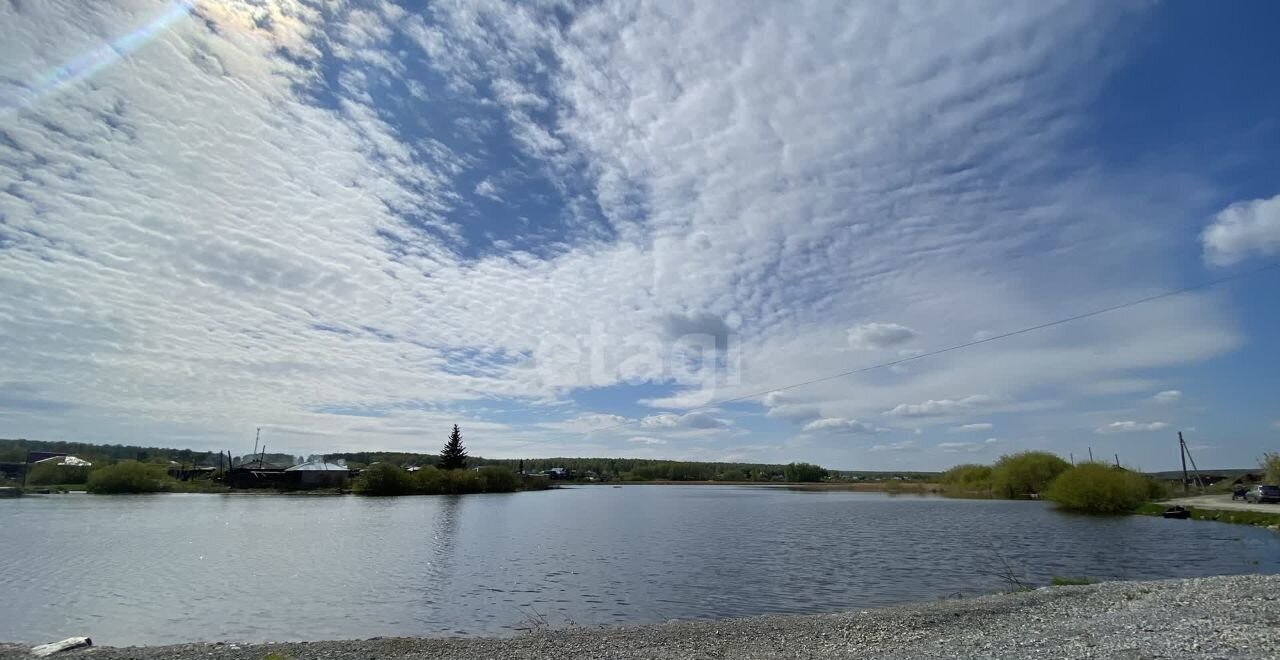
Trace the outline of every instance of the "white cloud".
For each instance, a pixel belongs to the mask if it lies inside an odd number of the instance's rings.
[[[495,181],[491,178],[486,178],[476,185],[474,189],[474,194],[496,201],[503,201],[501,195],[501,190]]]
[[[949,453],[962,453],[960,452],[974,453],[986,450],[999,443],[998,438],[989,438],[982,442],[948,442],[938,443],[937,448],[942,451]]]
[[[956,426],[949,429],[952,432],[970,432],[987,431],[992,429],[994,425],[990,423],[983,422],[979,423],[972,423]]]
[[[813,405],[797,404],[784,392],[769,392],[763,399],[762,403],[768,410],[768,417],[787,420],[799,423],[806,422],[821,417],[821,411],[819,407]]]
[[[803,430],[807,432],[823,432],[857,434],[877,432],[876,426],[853,419],[843,418],[822,418],[810,422],[804,425]]]
[[[1179,390],[1166,390],[1157,393],[1151,397],[1151,400],[1156,403],[1165,404],[1172,404],[1181,400],[1182,396],[1182,392]]]
[[[1280,195],[1266,199],[1258,199],[1232,204],[1215,215],[1212,222],[1200,236],[1204,249],[1204,259],[1211,265],[1228,266],[1242,261],[1251,256],[1269,256],[1280,253]]]
[[[683,415],[668,413],[649,416],[641,419],[639,423],[642,427],[651,428],[675,428],[698,429],[710,429],[721,428],[731,425],[730,421],[716,418],[705,412],[691,412]]]
[[[917,332],[911,328],[894,323],[883,323],[874,322],[861,324],[851,327],[847,332],[847,339],[849,346],[857,350],[875,350],[887,348],[905,343],[917,337]]]
[[[658,445],[666,445],[668,441],[658,438],[643,436],[634,437],[628,438],[627,442],[637,444],[641,444],[653,446]]]
[[[1161,422],[1153,422],[1117,421],[1098,428],[1095,432],[1103,434],[1158,431],[1166,429],[1170,427],[1169,423]]]
[[[998,402],[997,398],[987,395],[973,395],[958,399],[951,399],[929,400],[915,404],[901,403],[888,410],[884,414],[892,416],[908,418],[942,416],[960,414],[981,407],[992,405]]]
[[[870,451],[875,452],[912,452],[920,450],[914,440],[905,440],[905,441],[883,444],[877,444],[870,447]]]

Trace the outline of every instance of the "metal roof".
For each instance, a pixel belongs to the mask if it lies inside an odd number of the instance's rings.
[[[63,456],[56,456],[36,461],[34,463],[42,463],[58,461],[55,465],[61,466],[84,467],[91,467],[92,463],[74,456],[68,455]]]
[[[348,467],[334,463],[319,461],[313,461],[293,466],[285,469],[285,471],[349,471]]]

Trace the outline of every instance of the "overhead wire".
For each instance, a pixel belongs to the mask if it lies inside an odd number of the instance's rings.
[[[1137,306],[1242,279],[1270,270],[1280,268],[1280,260],[1255,268],[1208,280],[1195,284],[1174,289],[1042,323],[909,356],[843,371],[789,384],[780,385],[733,397],[714,401],[699,407],[689,409],[686,413],[703,412],[721,406],[758,398],[774,392],[780,392],[925,359],[932,357],[1039,331]],[[617,424],[589,430],[583,433],[583,437],[633,425],[637,420],[628,420]],[[527,441],[520,446],[534,443],[536,441]]]

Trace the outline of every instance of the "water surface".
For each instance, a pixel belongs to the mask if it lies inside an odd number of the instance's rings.
[[[40,642],[87,634],[101,645],[152,644],[207,640],[307,640],[402,635],[508,635],[538,619],[552,626],[633,623],[774,613],[813,613],[999,591],[1008,572],[1029,583],[1045,584],[1053,574],[1102,579],[1143,579],[1280,571],[1280,533],[1242,526],[1144,517],[1094,518],[1061,514],[1043,503],[960,500],[843,492],[800,492],[774,488],[695,486],[599,486],[546,492],[388,499],[259,495],[51,496],[0,500],[0,641]]]

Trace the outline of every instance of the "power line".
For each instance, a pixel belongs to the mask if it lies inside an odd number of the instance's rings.
[[[1183,294],[1212,287],[1251,276],[1280,267],[1280,260],[1257,268],[1209,280],[1193,285],[1164,291],[1160,293],[1075,315],[923,353],[815,378],[808,380],[779,386],[713,402],[688,411],[696,412],[727,404],[739,402],[763,396],[773,392],[785,391],[875,370],[890,367],[1042,330]],[[631,425],[635,421],[629,420],[618,424],[588,431],[584,435],[612,430]]]

